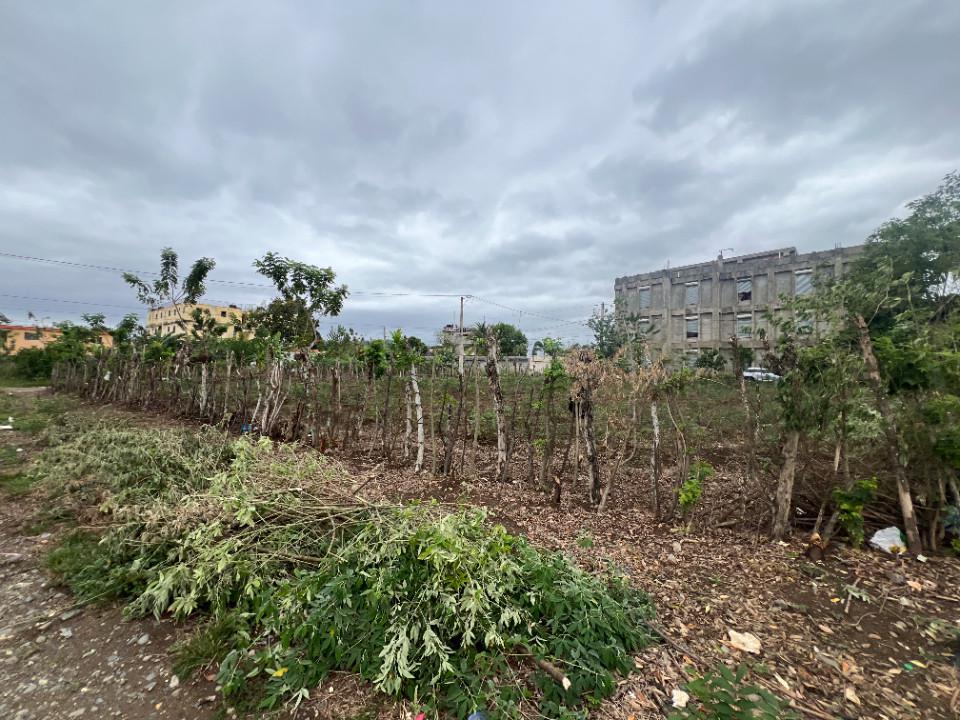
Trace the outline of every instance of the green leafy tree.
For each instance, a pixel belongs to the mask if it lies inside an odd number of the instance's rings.
[[[910,204],[908,216],[887,222],[869,237],[861,258],[841,282],[821,281],[814,296],[798,299],[791,304],[801,328],[828,327],[811,349],[798,343],[794,368],[779,386],[785,421],[795,422],[815,406],[831,408],[829,415],[838,416],[838,445],[842,447],[850,413],[864,398],[849,388],[867,388],[870,402],[879,416],[888,472],[895,484],[910,552],[920,553],[923,543],[913,498],[918,493],[926,499],[927,544],[935,547],[943,533],[944,486],[955,481],[958,470],[953,452],[960,444],[956,429],[960,415],[960,358],[956,343],[960,321],[957,280],[960,269],[960,176],[953,172],[936,191]],[[823,426],[822,413],[811,413],[812,427]],[[844,493],[856,490],[849,478],[845,479]]]
[[[529,344],[527,337],[516,327],[508,323],[495,323],[490,329],[497,340],[501,355],[506,356],[526,356]]]
[[[132,347],[138,335],[143,335],[144,331],[139,322],[139,315],[132,313],[124,316],[114,329],[109,331],[113,341],[114,347],[120,350],[126,350]]]
[[[253,263],[258,272],[271,280],[280,296],[264,306],[249,313],[249,322],[260,333],[279,336],[283,342],[293,347],[312,348],[320,341],[319,326],[319,317],[339,315],[348,292],[346,285],[334,286],[336,275],[330,267],[322,268],[286,258],[271,251]]]
[[[133,273],[123,273],[123,278],[126,283],[136,290],[138,299],[147,306],[153,308],[169,305],[175,306],[196,304],[206,291],[206,279],[215,266],[215,262],[212,258],[202,257],[195,261],[186,277],[181,280],[179,274],[179,261],[177,253],[171,248],[167,247],[161,251],[160,271],[156,280],[151,283],[146,282]],[[180,317],[179,322],[184,326],[186,318]]]
[[[613,313],[603,313],[595,311],[587,323],[588,327],[593,331],[594,337],[593,346],[599,358],[612,358],[625,343],[627,339],[625,331]]]

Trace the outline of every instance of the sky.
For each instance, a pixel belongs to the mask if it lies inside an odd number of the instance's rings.
[[[272,297],[251,263],[268,251],[333,269],[352,292],[338,321],[370,337],[399,326],[427,340],[456,317],[465,294],[465,323],[511,321],[534,339],[547,336],[583,341],[590,333],[583,323],[601,302],[611,304],[615,277],[786,245],[809,251],[856,244],[960,164],[960,3],[941,0],[882,2],[665,1],[397,2],[99,2],[0,0],[0,312],[21,323],[30,311],[45,324],[102,311],[111,323],[142,308],[114,268],[156,272],[162,247],[173,246],[185,267],[202,255],[217,260],[207,295],[211,302],[254,305]]]

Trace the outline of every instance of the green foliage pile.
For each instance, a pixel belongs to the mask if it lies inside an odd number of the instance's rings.
[[[213,429],[200,432],[98,427],[83,429],[69,423],[52,430],[38,468],[52,487],[70,479],[66,496],[97,503],[109,522],[99,539],[87,533],[73,533],[49,558],[50,567],[85,600],[109,596],[125,598],[129,615],[170,613],[181,619],[198,614],[208,620],[194,640],[181,646],[177,665],[186,670],[219,661],[219,682],[229,703],[256,690],[264,709],[301,701],[333,670],[355,671],[386,693],[458,717],[484,707],[491,717],[514,717],[536,705],[546,717],[578,717],[582,705],[597,703],[615,689],[615,676],[633,670],[633,653],[649,641],[644,623],[653,613],[647,597],[613,574],[601,577],[583,572],[562,555],[545,555],[475,511],[446,513],[436,506],[376,506],[343,494],[344,475],[326,458],[265,440],[232,439]],[[561,668],[570,682],[562,684],[548,674],[545,662]]]

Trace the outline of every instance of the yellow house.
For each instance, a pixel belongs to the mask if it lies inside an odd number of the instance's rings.
[[[62,332],[60,328],[17,325],[0,325],[0,338],[3,342],[3,350],[11,354],[15,354],[25,349],[35,348],[40,349],[61,336]],[[102,330],[94,342],[105,347],[112,347],[114,338],[107,332]]]
[[[236,330],[235,323],[243,320],[243,311],[235,305],[221,306],[198,303],[199,304],[180,304],[150,309],[147,316],[147,329],[151,334],[172,335],[179,335],[184,334],[194,325],[192,317],[194,310],[198,309],[218,323],[227,327],[223,337],[231,338],[244,335]]]

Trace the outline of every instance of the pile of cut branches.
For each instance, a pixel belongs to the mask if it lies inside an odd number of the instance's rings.
[[[559,554],[544,554],[471,509],[448,512],[435,505],[400,506],[368,503],[347,493],[347,475],[323,456],[265,440],[235,439],[211,429],[199,431],[94,428],[60,427],[36,467],[52,490],[69,484],[68,497],[98,504],[104,522],[97,536],[73,535],[51,555],[50,565],[85,600],[109,596],[126,599],[128,613],[202,617],[209,626],[230,627],[229,641],[218,646],[219,684],[228,700],[256,695],[264,709],[302,701],[334,670],[351,670],[370,680],[379,690],[427,709],[462,717],[480,708],[493,717],[516,717],[534,710],[551,718],[576,717],[614,691],[616,676],[633,670],[633,654],[650,640],[645,624],[653,612],[648,598],[615,574],[590,575]]]

